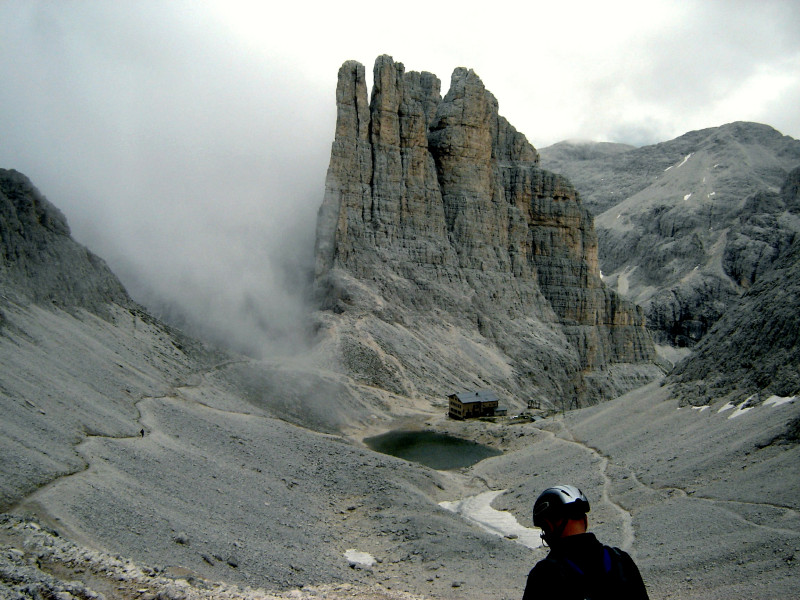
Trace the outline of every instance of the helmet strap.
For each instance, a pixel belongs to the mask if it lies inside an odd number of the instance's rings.
[[[542,529],[541,538],[547,547],[552,547],[555,542],[561,538],[562,534],[568,523],[568,519],[562,518],[554,523],[550,521],[545,521],[546,527]]]

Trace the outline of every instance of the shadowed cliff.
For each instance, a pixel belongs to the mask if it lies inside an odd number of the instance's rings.
[[[14,170],[0,169],[0,283],[4,300],[44,303],[65,307],[79,306],[94,312],[106,313],[106,303],[112,302],[125,306],[133,306],[127,293],[117,278],[108,268],[103,260],[72,240],[69,227],[63,214],[37,190],[26,176]]]
[[[737,403],[746,402],[748,406],[756,406],[774,395],[785,397],[800,394],[800,260],[800,235],[790,236],[784,247],[774,248],[754,235],[748,239],[750,244],[770,259],[747,291],[714,325],[696,347],[693,355],[678,365],[666,381],[675,384],[673,393],[683,401],[697,405],[707,404],[722,397]],[[792,172],[783,186],[780,197],[783,209],[795,209],[800,203],[800,167]],[[798,420],[782,437],[798,442]],[[774,251],[774,258],[764,251],[764,247]],[[756,225],[751,221],[745,221],[752,228]]]

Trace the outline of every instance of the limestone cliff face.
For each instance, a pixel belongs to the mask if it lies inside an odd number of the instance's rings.
[[[340,69],[336,96],[338,115],[324,199],[318,218],[316,280],[322,314],[322,338],[351,374],[381,386],[391,382],[397,394],[439,396],[455,389],[479,385],[494,387],[510,401],[539,397],[556,405],[567,398],[572,405],[614,394],[653,375],[653,346],[645,330],[642,311],[602,286],[597,263],[597,240],[591,218],[567,179],[540,169],[538,152],[498,112],[498,102],[472,70],[455,69],[448,93],[441,99],[439,79],[429,73],[404,72],[404,66],[383,55],[375,61],[373,92],[368,106],[364,67],[351,60]]]

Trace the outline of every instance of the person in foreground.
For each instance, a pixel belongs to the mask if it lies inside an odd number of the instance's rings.
[[[593,534],[588,532],[588,514],[590,507],[587,498],[578,488],[570,485],[561,485],[544,490],[533,505],[533,525],[542,529],[542,539],[550,549],[548,556],[537,563],[529,573],[524,593],[523,600],[558,598],[564,600],[591,599],[648,600],[648,594],[640,573],[632,558],[624,551],[604,545]]]

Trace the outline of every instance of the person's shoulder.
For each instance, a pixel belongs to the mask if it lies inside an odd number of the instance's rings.
[[[527,583],[523,600],[530,598],[552,598],[563,594],[563,587],[566,583],[564,573],[560,564],[551,557],[546,557],[535,564],[528,574]]]
[[[618,561],[624,564],[629,565],[636,567],[635,562],[630,554],[618,547],[609,546],[605,546],[605,547],[612,557]]]
[[[624,590],[624,595],[618,597],[623,597],[640,600],[648,600],[648,593],[640,572],[633,558],[626,552],[617,547],[605,546],[611,561],[608,572],[614,573],[616,578],[622,585],[622,590]]]
[[[547,569],[556,562],[552,556],[548,555],[537,562],[534,566],[532,570]]]
[[[605,550],[611,553],[613,557],[622,558],[630,558],[630,555],[625,551],[618,547],[614,546],[606,545],[604,544],[603,546]]]
[[[563,570],[561,563],[551,556],[548,556],[536,563],[529,573],[529,578],[548,578],[562,574]]]

